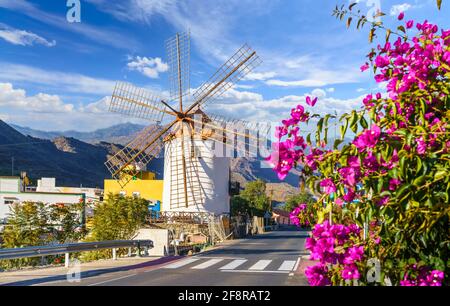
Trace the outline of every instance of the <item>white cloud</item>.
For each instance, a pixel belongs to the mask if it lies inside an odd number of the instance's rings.
[[[130,58],[130,62],[128,62],[127,66],[129,70],[137,71],[148,77],[153,79],[158,78],[160,73],[166,72],[169,68],[167,63],[163,62],[161,58],[158,57],[154,58],[136,56],[135,58]]]
[[[34,33],[22,30],[18,30],[0,22],[0,37],[6,41],[15,45],[30,46],[36,44],[40,44],[48,47],[52,47],[56,45],[56,40],[49,41],[42,37]]]
[[[36,5],[24,0],[0,0],[0,8],[4,8],[18,12],[27,16],[35,20],[55,27],[60,29],[78,34],[94,42],[111,46],[121,49],[133,50],[140,46],[140,43],[135,40],[131,37],[121,33],[119,29],[108,29],[90,25],[84,21],[75,25],[68,22],[63,14],[58,15],[49,13],[42,10]]]
[[[335,92],[335,88],[331,87],[329,88],[327,88],[326,91],[330,93],[334,93]]]
[[[288,81],[278,80],[272,79],[274,80],[269,80],[265,82],[266,84],[270,86],[289,87],[320,87],[328,85],[329,84],[321,80],[317,80],[309,79],[294,81]]]
[[[110,97],[104,97],[99,100],[86,105],[76,106],[72,103],[66,103],[60,96],[41,93],[34,95],[28,95],[25,90],[16,88],[10,83],[0,83],[0,119],[12,123],[37,129],[49,131],[60,130],[67,130],[90,131],[100,128],[104,128],[119,123],[131,122],[140,123],[147,123],[149,122],[132,118],[118,114],[109,112],[109,105]]]
[[[64,104],[62,100],[56,95],[51,95],[42,93],[32,96],[27,96],[25,90],[21,89],[14,89],[12,83],[0,83],[0,107],[5,107],[28,111],[38,112],[38,113],[42,112],[59,113],[71,112],[74,110],[74,106],[71,104]]]
[[[62,91],[85,94],[95,94],[106,95],[111,94],[115,85],[115,81],[91,77],[80,74],[46,70],[29,66],[23,65],[0,62],[0,81],[4,81],[9,82],[13,81],[17,82],[43,85],[47,88],[53,88]]]
[[[403,3],[401,4],[393,5],[390,10],[390,15],[393,16],[398,16],[401,12],[405,12],[414,6],[410,5],[412,4],[407,3]]]
[[[260,81],[262,81],[273,78],[277,75],[275,72],[251,72],[245,76],[244,80],[255,81],[255,80]]]

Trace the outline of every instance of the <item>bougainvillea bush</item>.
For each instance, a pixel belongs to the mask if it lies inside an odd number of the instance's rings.
[[[314,209],[313,205],[305,203],[301,203],[291,211],[290,216],[291,223],[301,228],[309,228],[316,223],[316,216],[314,212],[315,209]]]
[[[373,69],[376,83],[385,84],[386,92],[368,94],[361,102],[361,108],[339,117],[341,137],[330,144],[334,149],[328,149],[328,122],[334,115],[319,116],[308,113],[302,105],[298,105],[276,130],[277,142],[269,159],[282,180],[293,167],[300,167],[306,176],[309,188],[321,195],[318,201],[321,212],[306,245],[313,258],[319,262],[305,272],[311,285],[367,284],[376,285],[448,285],[449,274],[450,156],[449,120],[450,116],[450,30],[442,30],[427,21],[420,23],[404,19],[403,13],[399,18],[401,24],[396,36],[389,34],[384,42],[371,52],[360,70]],[[305,139],[300,134],[300,125],[317,123],[314,144],[309,134]],[[311,106],[321,102],[307,96],[306,103]],[[354,140],[348,144],[343,141],[346,135]]]

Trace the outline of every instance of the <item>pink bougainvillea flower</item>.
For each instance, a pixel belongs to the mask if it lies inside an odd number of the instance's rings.
[[[417,144],[417,153],[420,155],[424,155],[426,151],[427,147],[426,142],[425,142],[423,137],[421,137],[416,140]]]
[[[373,148],[377,143],[379,139],[381,134],[381,130],[378,126],[374,124],[371,128],[364,131],[353,141],[353,144],[361,151],[363,151],[368,148]]]
[[[355,168],[349,167],[345,167],[338,170],[338,171],[344,181],[342,182],[348,186],[353,186],[356,184],[357,174],[355,170]]]
[[[353,265],[346,265],[343,270],[341,274],[342,278],[345,280],[359,279],[360,278],[360,274],[356,266],[356,265],[351,264]]]
[[[316,264],[317,265],[307,267],[305,271],[305,277],[306,275],[308,281],[311,286],[324,286],[331,285],[331,281],[330,280],[327,276],[328,269],[326,265],[320,263]]]
[[[405,15],[404,12],[401,12],[398,16],[398,20],[401,20],[399,21],[403,20]]]
[[[401,185],[401,181],[397,179],[391,179],[389,182],[389,190],[394,191],[396,190],[399,185]]]
[[[347,160],[348,167],[349,166],[355,168],[359,168],[360,166],[360,161],[358,156],[349,156]]]
[[[390,63],[389,57],[385,56],[377,56],[375,60],[375,63],[378,68],[383,68],[389,65]]]
[[[341,207],[343,206],[344,202],[341,198],[337,198],[335,201],[335,205],[336,204]]]
[[[358,261],[360,261],[363,259],[364,255],[364,247],[362,246],[353,246],[348,249],[345,255],[345,258],[343,262],[345,264],[353,264]]]
[[[353,189],[349,189],[347,193],[342,197],[344,201],[346,201],[348,203],[352,202],[355,199],[356,195],[356,194]]]
[[[330,194],[336,192],[336,187],[332,180],[333,179],[328,178],[326,179],[325,179],[320,182],[320,186],[324,188],[324,192],[328,194]]]
[[[414,25],[414,21],[412,20],[410,20],[406,22],[406,27],[407,29],[411,29]]]
[[[366,63],[360,67],[361,72],[363,72],[367,70],[368,68],[369,70],[369,65],[366,61]]]
[[[284,126],[277,126],[275,129],[275,137],[279,139],[280,139],[284,136],[287,135],[288,131],[286,127]]]
[[[297,105],[297,107],[291,110],[291,116],[293,119],[300,120],[304,113],[304,107],[301,105]]]
[[[318,99],[316,96],[314,99],[310,99],[312,98],[309,96],[307,96],[306,99],[306,103],[311,106],[313,107],[316,103]]]

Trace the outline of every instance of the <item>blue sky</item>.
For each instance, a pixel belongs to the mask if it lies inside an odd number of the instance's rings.
[[[350,4],[348,0],[228,0],[213,1],[203,0],[180,1],[170,0],[81,0],[81,23],[68,23],[66,0],[0,0],[0,118],[8,122],[45,130],[74,130],[89,131],[132,119],[108,113],[108,97],[112,92],[116,80],[124,80],[160,93],[163,97],[168,95],[168,73],[164,42],[176,33],[189,29],[191,33],[191,88],[198,88],[230,56],[243,44],[247,43],[257,51],[263,62],[250,76],[208,107],[211,112],[231,117],[255,120],[278,121],[289,114],[291,108],[304,101],[305,95],[314,94],[321,98],[316,107],[318,112],[348,111],[359,105],[360,97],[369,92],[379,90],[368,73],[360,74],[359,69],[371,47],[367,39],[367,30],[346,29],[345,24],[336,20],[331,13],[336,4]],[[381,10],[387,14],[383,21],[388,25],[395,24],[398,11],[405,11],[407,19],[428,20],[448,29],[450,25],[450,4],[444,0],[442,10],[438,11],[434,0],[414,1],[416,0],[381,1]],[[368,11],[376,0],[360,0],[359,6],[363,12]]]

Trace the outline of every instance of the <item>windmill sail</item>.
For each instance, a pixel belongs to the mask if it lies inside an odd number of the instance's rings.
[[[146,89],[137,87],[131,84],[123,82],[117,82],[111,98],[110,109],[111,112],[120,113],[132,117],[146,119],[155,122],[161,122],[164,114],[169,112],[166,107],[162,102],[161,98]]]
[[[148,163],[159,154],[163,147],[163,138],[164,136],[170,128],[170,126],[163,128],[159,126],[149,126],[139,133],[137,137],[121,150],[109,158],[105,164],[110,172],[113,178],[117,179],[119,183],[122,187],[135,177],[141,170],[145,168]]]
[[[229,89],[233,87],[235,83],[242,79],[261,63],[261,61],[254,50],[250,48],[247,44],[244,44],[238,51],[215,72],[210,79],[197,89],[193,95],[195,102],[188,108],[187,112],[189,112],[204,105],[215,98],[220,96]]]
[[[176,35],[172,38],[166,41],[166,49],[168,57],[169,71],[170,99],[173,100],[178,100],[180,105],[180,111],[182,111],[182,102],[183,98],[189,95],[190,91],[190,33],[181,33]]]

